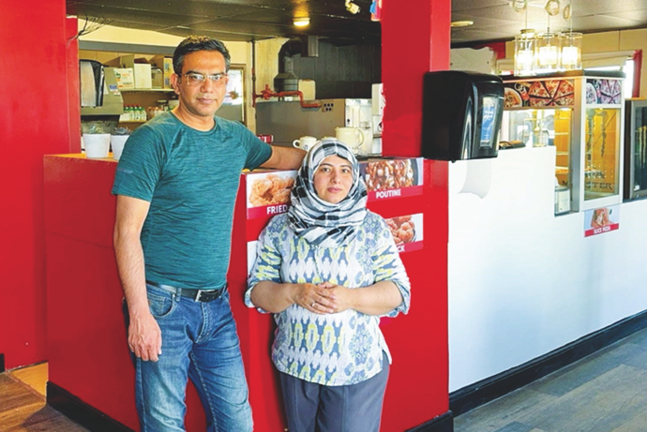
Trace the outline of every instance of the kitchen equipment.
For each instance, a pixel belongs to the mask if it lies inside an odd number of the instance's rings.
[[[438,71],[425,73],[423,90],[422,153],[423,157],[439,160],[459,160],[496,157],[498,149],[498,136],[501,123],[504,101],[504,90],[501,78],[493,75],[461,71]]]
[[[318,140],[314,137],[310,136],[304,136],[296,140],[294,140],[292,144],[294,147],[307,151],[314,146],[314,145],[317,141]]]
[[[270,134],[274,136],[274,145],[291,146],[295,137],[306,136],[322,137],[327,136],[336,136],[335,127],[354,127],[359,128],[363,125],[372,128],[372,110],[371,99],[323,99],[318,101],[322,105],[318,108],[302,108],[299,101],[265,101],[259,100],[256,106],[256,130],[258,134]]]
[[[123,112],[123,99],[117,83],[113,68],[104,68],[101,63],[91,60],[80,60],[81,123],[81,133],[85,134],[92,133],[110,134],[117,127],[120,116]],[[81,140],[84,149],[86,140]]]
[[[353,153],[357,154],[364,141],[364,135],[362,129],[354,127],[336,127],[335,130],[337,140],[338,140],[349,146]]]
[[[104,68],[102,64],[93,60],[80,60],[80,75],[81,109],[81,116],[117,116],[123,113],[123,99],[120,91],[117,85],[117,81],[112,68]]]

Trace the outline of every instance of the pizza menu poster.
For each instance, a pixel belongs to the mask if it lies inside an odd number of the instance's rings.
[[[586,84],[586,104],[609,104],[616,105],[621,103],[622,99],[622,85],[620,80],[610,79],[587,79]]]
[[[532,107],[571,106],[575,105],[574,86],[574,81],[569,79],[547,79],[549,80],[531,81],[523,81],[504,83],[504,108]]]

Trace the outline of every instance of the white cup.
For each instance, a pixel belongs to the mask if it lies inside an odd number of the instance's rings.
[[[110,141],[113,155],[113,159],[119,160],[126,142],[130,135],[111,135]]]
[[[83,140],[85,152],[87,158],[105,158],[108,156],[110,143],[110,134],[83,134]]]
[[[364,136],[361,129],[353,127],[336,127],[335,130],[337,139],[345,144],[356,154],[358,153],[359,149],[363,142]]]
[[[304,136],[296,140],[293,141],[293,146],[300,149],[307,151],[314,146],[314,145],[317,141],[318,140],[314,137],[310,136]]]

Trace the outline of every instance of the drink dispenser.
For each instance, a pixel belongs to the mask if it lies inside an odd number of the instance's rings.
[[[496,157],[498,150],[498,137],[503,113],[504,89],[502,81],[498,76],[464,71],[439,71],[426,73],[424,77],[423,98],[422,154],[425,158],[449,161]]]

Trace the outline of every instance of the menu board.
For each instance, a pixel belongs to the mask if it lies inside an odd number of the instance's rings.
[[[273,216],[287,212],[290,205],[291,191],[296,179],[297,171],[270,171],[246,174],[246,203],[247,219],[254,221],[248,225],[247,240],[247,257],[248,271],[250,271],[256,257],[256,249],[258,236],[265,225]],[[365,181],[368,191],[368,200],[373,201],[419,195],[423,193],[423,158],[396,158],[394,159],[375,159],[360,163],[360,174]],[[403,253],[423,249],[423,213],[394,217],[386,220],[399,252]]]
[[[423,248],[423,213],[407,215],[390,218],[385,220],[395,241],[397,248],[400,253],[404,253],[419,250]],[[247,253],[248,275],[256,258],[257,240],[253,240],[247,242]]]
[[[369,201],[398,198],[419,195],[423,194],[423,167],[422,158],[398,158],[394,159],[380,159],[360,163],[360,174],[365,181],[367,188]],[[247,174],[247,189],[246,193],[247,203],[247,219],[253,219],[267,217],[287,212],[290,201],[290,194],[298,171],[267,172]]]

